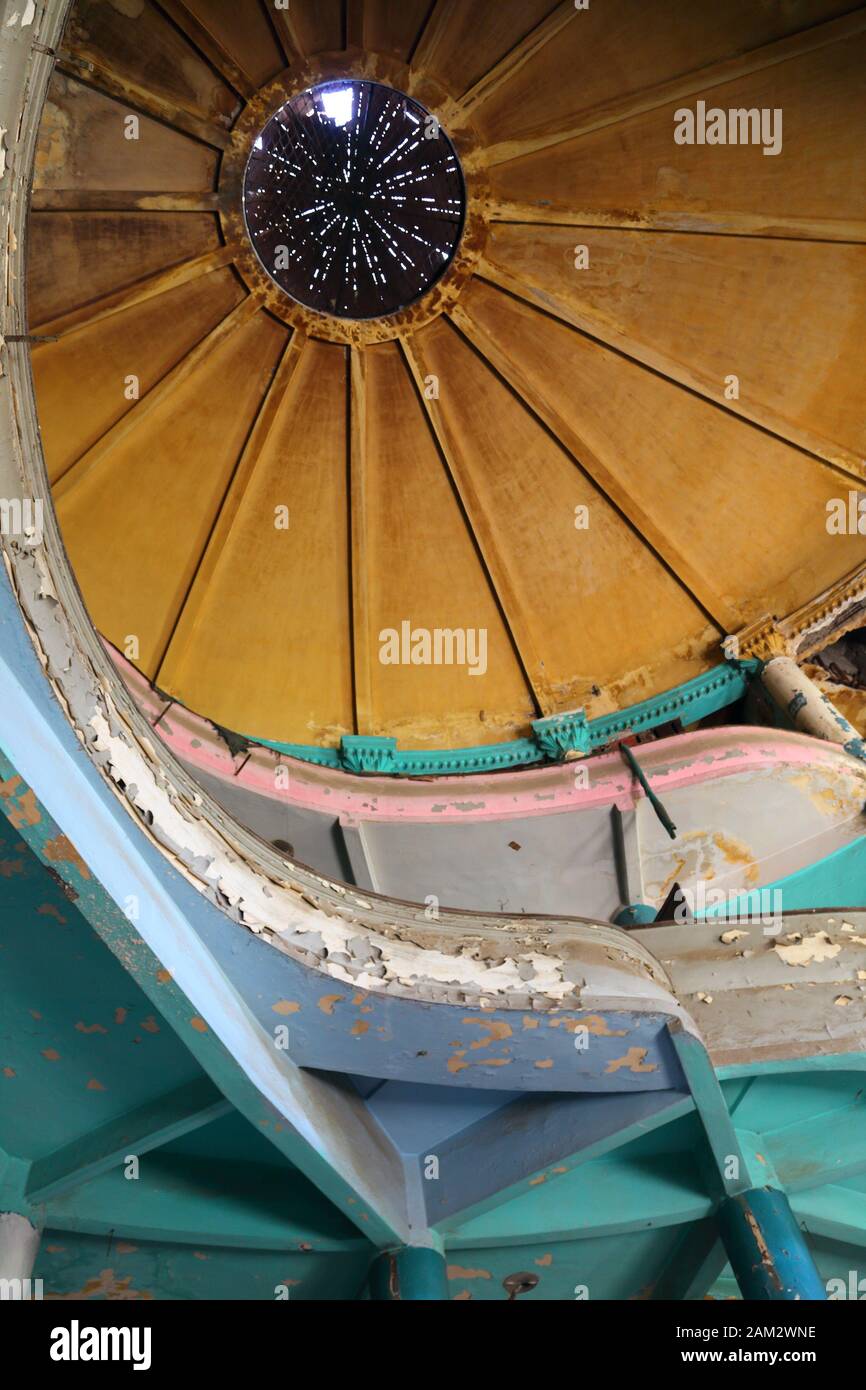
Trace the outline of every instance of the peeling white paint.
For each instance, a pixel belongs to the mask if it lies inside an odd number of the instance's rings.
[[[811,963],[831,959],[841,953],[842,947],[839,943],[833,943],[826,932],[822,931],[789,945],[782,945],[776,941],[773,948],[782,960],[789,966],[804,966]]]

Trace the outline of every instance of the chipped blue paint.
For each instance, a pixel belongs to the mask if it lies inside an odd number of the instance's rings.
[[[773,1188],[765,1187],[748,1191],[729,1198],[722,1203],[718,1216],[720,1233],[744,1299],[758,1301],[824,1301],[828,1295],[785,1194]]]

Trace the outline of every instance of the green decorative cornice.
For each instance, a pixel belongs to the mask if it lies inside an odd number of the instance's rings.
[[[533,722],[532,727],[537,747],[548,761],[560,761],[571,755],[586,756],[592,749],[591,733],[584,709],[576,711],[539,720]]]
[[[636,733],[676,719],[691,725],[739,700],[762,663],[756,660],[730,661],[666,693],[651,698],[622,711],[588,720],[583,709],[533,721],[533,737],[497,744],[452,750],[400,750],[395,739],[358,735],[344,735],[338,749],[255,740],[249,740],[301,761],[360,774],[430,777],[483,773],[560,761],[573,756],[583,757],[631,733]]]
[[[342,738],[340,749],[340,762],[343,769],[359,774],[391,774],[397,771],[397,742],[394,738],[355,736],[346,735]]]

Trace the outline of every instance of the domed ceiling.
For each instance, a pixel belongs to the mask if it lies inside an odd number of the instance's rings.
[[[30,229],[30,310],[34,371],[46,458],[65,543],[95,626],[162,691],[224,727],[272,741],[333,746],[347,732],[394,736],[404,748],[452,748],[522,737],[533,719],[584,706],[592,718],[662,692],[719,664],[721,639],[770,614],[783,617],[837,583],[864,560],[864,536],[828,526],[828,504],[862,488],[866,434],[861,364],[866,304],[862,151],[847,137],[853,108],[863,111],[866,13],[845,0],[687,5],[670,0],[563,1],[297,0],[284,9],[254,0],[82,0],[73,7],[44,118]],[[761,111],[774,118],[750,144],[678,143],[682,110]]]

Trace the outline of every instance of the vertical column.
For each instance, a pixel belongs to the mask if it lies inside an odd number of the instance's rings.
[[[13,1213],[0,1213],[0,1278],[6,1279],[25,1280],[30,1279],[40,1243],[40,1233],[26,1217]]]
[[[843,746],[846,751],[862,759],[866,759],[866,745],[858,732],[790,657],[778,656],[767,662],[761,671],[761,681],[770,695],[797,729],[805,733]]]
[[[448,1292],[445,1257],[437,1250],[421,1247],[406,1247],[379,1255],[370,1270],[370,1294],[373,1301],[448,1301]]]
[[[719,1234],[744,1299],[781,1301],[826,1300],[826,1291],[784,1192],[772,1187],[750,1187],[747,1164],[712,1062],[701,1039],[676,1020],[668,1024],[668,1033],[678,1057],[704,1130],[713,1162],[708,1174],[710,1192],[719,1202],[717,1213]]]
[[[720,1235],[744,1299],[777,1301],[826,1300],[827,1293],[785,1194],[777,1189],[768,1187],[751,1189],[723,1200],[718,1213]]]

